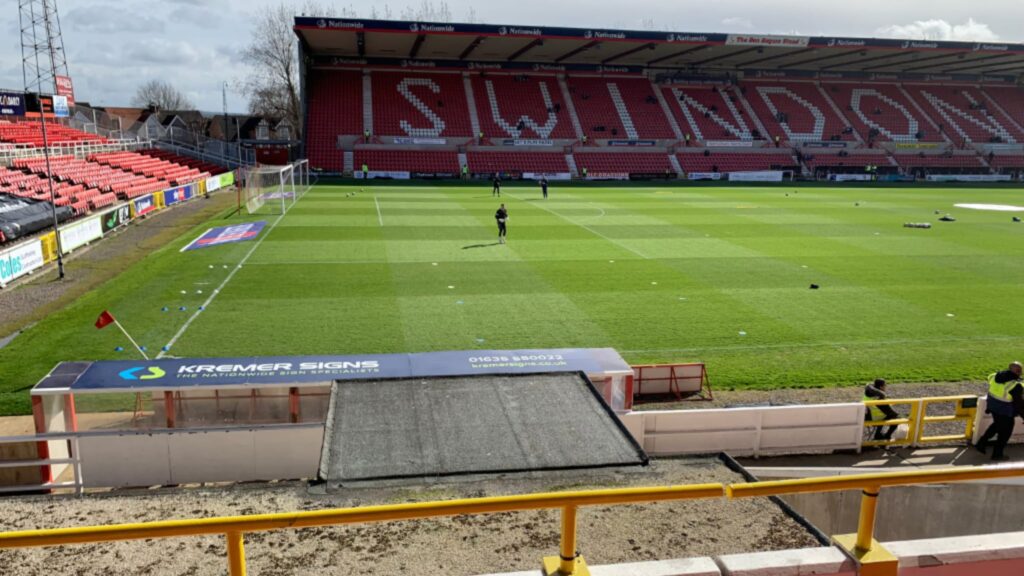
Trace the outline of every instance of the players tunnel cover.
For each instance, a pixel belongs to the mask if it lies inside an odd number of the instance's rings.
[[[648,462],[646,454],[603,401],[584,373],[511,374],[378,380],[337,381],[333,386],[321,457],[320,476],[329,486],[353,482],[426,477],[643,466]]]

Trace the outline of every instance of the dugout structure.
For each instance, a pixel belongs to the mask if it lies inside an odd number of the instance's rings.
[[[336,382],[492,375],[533,374],[539,372],[582,372],[593,383],[602,402],[615,412],[625,412],[631,395],[632,369],[613,349],[502,350],[327,356],[164,359],[145,361],[64,362],[55,367],[31,392],[37,435],[58,435],[37,437],[39,457],[56,460],[41,467],[45,484],[78,466],[77,480],[83,487],[128,487],[203,482],[315,478],[318,472],[332,385]]]

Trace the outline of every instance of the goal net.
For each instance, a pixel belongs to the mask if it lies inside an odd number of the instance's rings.
[[[303,162],[282,166],[256,166],[246,170],[239,203],[243,203],[249,214],[284,214],[295,202],[308,185],[308,163]]]

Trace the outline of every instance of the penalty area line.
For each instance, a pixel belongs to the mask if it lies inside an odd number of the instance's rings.
[[[375,194],[374,198],[379,224],[382,228],[384,226],[381,209],[378,198]]]

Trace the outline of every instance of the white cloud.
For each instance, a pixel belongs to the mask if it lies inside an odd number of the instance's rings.
[[[738,28],[751,29],[754,27],[753,23],[749,18],[737,17],[731,17],[721,20],[722,24],[728,28],[733,29]]]
[[[967,22],[962,24],[950,24],[947,20],[937,19],[923,20],[904,25],[893,25],[877,29],[878,34],[889,37],[900,38],[932,40],[973,41],[997,41],[1001,38],[986,24],[976,21],[972,18],[968,18]]]

